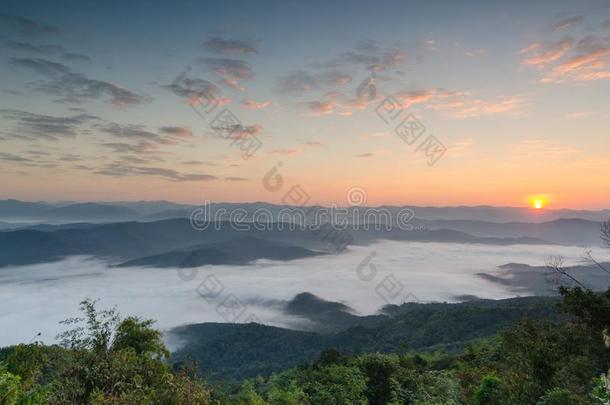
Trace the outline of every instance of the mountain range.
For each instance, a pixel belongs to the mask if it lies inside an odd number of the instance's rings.
[[[106,202],[27,202],[10,199],[0,201],[0,221],[11,222],[59,222],[80,221],[99,222],[156,220],[189,217],[192,211],[202,206],[190,204],[182,204],[166,201]],[[395,216],[400,210],[408,208],[414,212],[417,219],[426,220],[478,221],[499,223],[514,222],[536,223],[553,221],[559,219],[581,219],[598,222],[610,218],[610,210],[588,210],[554,209],[534,210],[528,207],[457,206],[453,207],[407,206],[384,206],[372,207],[356,206],[347,208],[348,218],[353,218],[355,210],[362,219],[368,209],[383,209]],[[270,213],[273,221],[282,221],[278,214],[289,206],[258,202],[251,203],[209,203],[210,215],[215,215],[223,210],[229,212],[237,207],[245,211],[247,220],[253,220],[256,210],[264,210]],[[313,211],[324,209],[321,205],[306,208]]]

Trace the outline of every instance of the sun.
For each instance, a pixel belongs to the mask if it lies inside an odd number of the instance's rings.
[[[549,200],[549,199],[547,195],[539,194],[536,195],[530,195],[528,199],[530,204],[532,208],[536,210],[540,210],[544,209],[547,204]]]

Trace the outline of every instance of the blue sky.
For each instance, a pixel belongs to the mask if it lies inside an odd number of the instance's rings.
[[[261,178],[279,161],[286,183],[303,185],[314,202],[344,204],[346,190],[356,187],[366,190],[368,203],[448,205],[466,204],[523,205],[535,195],[543,196],[554,206],[608,208],[610,197],[607,157],[610,153],[608,100],[610,76],[610,2],[396,2],[177,2],[4,2],[0,8],[0,75],[0,177],[2,198],[65,200],[165,199],[189,202],[213,201],[281,201],[282,193],[271,193],[262,186]],[[413,116],[426,131],[411,145],[394,132],[399,121],[387,123],[377,113],[388,96],[400,103],[402,117]],[[209,125],[224,108],[240,120],[226,140]],[[190,107],[201,108],[201,95],[213,96],[218,108],[202,118]],[[239,149],[239,141],[260,141],[260,148],[250,155]],[[435,139],[437,155],[429,156],[424,144]]]

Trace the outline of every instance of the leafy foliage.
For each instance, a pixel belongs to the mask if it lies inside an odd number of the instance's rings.
[[[340,404],[382,405],[415,404],[520,405],[610,404],[610,349],[606,344],[610,319],[610,290],[600,295],[577,287],[561,289],[564,318],[540,319],[525,316],[492,338],[472,340],[460,351],[417,351],[397,350],[393,353],[366,350],[365,339],[359,341],[360,355],[333,349],[324,350],[313,360],[287,370],[249,379],[237,384],[209,386],[195,375],[196,366],[183,360],[172,369],[159,332],[153,329],[153,321],[133,317],[121,318],[115,310],[98,310],[94,301],[84,301],[81,306],[84,316],[65,322],[74,328],[60,335],[61,345],[45,346],[39,344],[21,345],[0,350],[0,405],[39,404],[241,404],[245,405]],[[418,341],[433,332],[446,332],[441,341],[448,342],[447,335],[459,338],[459,332],[443,329],[441,320],[449,316],[437,310],[426,312],[421,305],[398,309],[397,322],[374,327],[398,335],[399,329],[420,325],[435,325],[429,330],[412,336],[411,342]],[[286,340],[280,349],[295,352],[300,348],[293,344],[304,336],[292,332],[283,334]],[[466,306],[466,313],[489,319],[490,312],[480,310],[488,303]],[[263,338],[269,330],[253,324],[242,330]],[[261,358],[276,341],[262,342]],[[217,337],[207,336],[221,350],[228,350]],[[464,312],[456,312],[453,308],[448,312],[464,321]],[[495,309],[490,313],[500,316],[513,313]],[[407,312],[420,321],[408,323]],[[456,320],[448,320],[446,324],[450,328]],[[434,320],[431,324],[422,323],[423,319]],[[474,327],[478,327],[480,318],[475,318]],[[320,335],[306,334],[312,339]]]
[[[37,395],[33,403],[66,404],[210,404],[210,390],[201,381],[195,378],[193,370],[184,368],[174,373],[163,359],[170,354],[162,342],[160,333],[152,328],[152,321],[130,317],[122,320],[115,309],[98,311],[95,301],[87,300],[81,303],[83,318],[72,318],[63,323],[75,327],[59,335],[61,346],[44,346],[37,344],[15,346],[8,356],[6,370],[0,369],[0,398],[7,397],[6,404],[25,404]]]

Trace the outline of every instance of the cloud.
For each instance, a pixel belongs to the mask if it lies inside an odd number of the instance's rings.
[[[364,153],[356,155],[356,157],[363,158],[367,158],[376,156],[373,154],[375,153]]]
[[[219,76],[223,83],[235,89],[244,90],[239,83],[243,80],[248,80],[252,78],[253,74],[249,64],[245,61],[236,59],[214,58],[205,57],[196,59],[195,63],[214,73]]]
[[[446,90],[441,88],[435,88],[433,89],[403,90],[393,94],[400,102],[404,108],[408,108],[413,105],[431,101],[436,101],[454,97],[458,97],[468,95],[468,93],[464,92]]]
[[[328,100],[326,101],[313,101],[301,103],[300,104],[306,107],[312,114],[317,115],[323,115],[330,114],[334,112],[335,104],[333,101]]]
[[[108,148],[117,154],[130,153],[139,154],[137,155],[145,154],[149,154],[157,150],[157,145],[153,143],[149,142],[140,142],[136,144],[133,144],[121,142],[110,142],[108,143],[102,143],[101,146]]]
[[[193,134],[190,128],[186,127],[176,126],[166,126],[159,128],[159,131],[165,134],[172,135],[181,138],[190,138],[194,135]]]
[[[371,133],[367,133],[360,136],[360,139],[370,139],[387,137],[389,136],[389,132],[375,132]]]
[[[590,117],[594,115],[595,115],[595,113],[591,111],[577,111],[579,112],[574,112],[567,115],[568,118],[573,119],[580,119]]]
[[[95,127],[100,131],[118,138],[138,142],[137,144],[111,143],[107,143],[103,145],[113,148],[118,153],[124,153],[128,152],[135,153],[150,153],[158,150],[157,145],[174,145],[183,143],[192,138],[192,133],[190,129],[185,127],[171,126],[167,126],[159,128],[160,133],[152,132],[142,125],[123,125],[115,123],[104,123]]]
[[[329,74],[328,72],[326,79],[333,84],[341,86],[349,83],[352,81],[352,77],[350,75],[343,73],[334,72],[330,72]]]
[[[570,28],[576,25],[580,24],[584,21],[584,17],[582,16],[576,16],[568,18],[559,21],[551,26],[551,29],[556,32],[562,31]]]
[[[316,90],[326,90],[346,85],[354,80],[350,74],[336,70],[324,72],[316,72],[312,73],[307,71],[299,70],[280,77],[277,82],[277,89],[280,94],[299,95]]]
[[[84,55],[65,51],[64,46],[47,44],[43,45],[37,45],[32,43],[12,40],[5,38],[0,38],[0,47],[11,50],[11,51],[42,55],[58,55],[63,60],[70,62],[87,63],[91,62],[91,57]]]
[[[56,54],[64,51],[64,47],[57,45],[36,45],[28,42],[16,41],[8,39],[0,39],[0,46],[7,49],[14,51],[21,52],[26,52],[40,54]]]
[[[312,90],[318,89],[319,85],[318,78],[314,75],[304,71],[297,71],[279,78],[277,87],[280,93],[299,95]]]
[[[145,164],[150,162],[148,161],[150,160],[139,157],[131,156],[122,156],[118,159],[122,162],[130,164]]]
[[[317,141],[308,141],[304,143],[304,146],[309,147],[320,147],[325,145],[324,143]]]
[[[249,181],[249,179],[241,177],[226,177],[222,180],[233,182],[240,182]]]
[[[8,63],[12,66],[18,68],[25,68],[33,71],[41,75],[57,78],[71,73],[70,68],[62,64],[43,59],[21,58],[10,58]]]
[[[190,160],[182,162],[182,164],[192,166],[198,166],[202,165],[211,166],[215,166],[215,164],[210,162],[206,162],[194,160]]]
[[[543,74],[540,81],[544,83],[555,83],[577,81],[586,81],[610,78],[610,38],[590,35],[581,39],[575,43],[570,37],[555,43],[534,43],[520,52],[527,55],[522,64],[528,66],[543,69]]]
[[[302,150],[295,148],[287,148],[283,149],[276,149],[271,151],[271,154],[284,155],[296,155],[302,152],[300,151]]]
[[[259,102],[249,99],[242,99],[241,104],[243,106],[249,109],[258,110],[267,108],[270,104],[270,102],[269,101]]]
[[[610,54],[610,49],[603,47],[590,50],[571,57],[567,60],[556,66],[552,70],[542,81],[545,82],[554,82],[566,80],[585,81],[610,78],[609,58]]]
[[[239,124],[235,124],[222,128],[218,128],[224,133],[229,133],[232,139],[237,139],[246,138],[246,137],[259,135],[262,131],[263,127],[257,124],[248,126],[246,126]]]
[[[557,42],[544,44],[540,43],[535,43],[522,50],[521,53],[529,55],[522,61],[523,65],[540,68],[559,59],[567,53],[573,47],[573,40],[570,38],[566,38]]]
[[[182,173],[170,169],[155,167],[149,167],[125,165],[120,163],[109,165],[101,169],[96,170],[95,173],[98,174],[117,177],[126,176],[152,176],[161,177],[169,180],[178,182],[195,181],[207,181],[218,180],[218,177],[206,174]]]
[[[522,113],[522,108],[524,103],[524,99],[520,97],[508,97],[502,96],[487,100],[475,98],[468,98],[447,103],[443,103],[431,105],[430,108],[438,110],[448,110],[451,116],[458,118],[468,118],[492,115],[509,114],[517,115]]]
[[[225,104],[229,101],[219,98],[220,89],[214,84],[204,79],[196,78],[190,78],[183,72],[182,74],[178,75],[171,84],[162,86],[163,87],[171,91],[176,95],[182,98],[185,98],[189,104],[193,105],[205,102],[212,102],[218,104]]]
[[[400,66],[407,60],[407,53],[398,48],[386,48],[382,46],[377,42],[369,39],[361,41],[357,44],[354,50],[347,51],[341,54],[337,57],[328,62],[316,64],[322,66],[339,67],[341,66],[355,68],[363,68],[371,72],[379,72]]]
[[[467,92],[447,90],[438,88],[436,89],[404,90],[395,94],[394,97],[402,104],[403,108],[408,108],[414,105],[425,104],[425,108],[438,111],[443,111],[456,118],[467,118],[499,114],[520,114],[525,100],[521,97],[515,96],[501,96],[486,100],[474,97],[471,93]]]
[[[0,16],[0,29],[15,34],[27,36],[40,36],[45,37],[49,35],[54,35],[62,31],[57,27],[43,22],[31,20],[20,16],[1,13]]]
[[[89,56],[80,54],[67,52],[68,53],[63,53],[61,56],[62,59],[69,62],[89,63],[91,62],[91,58]]]
[[[99,125],[97,128],[101,131],[108,134],[121,138],[140,140],[148,141],[158,143],[164,143],[163,138],[158,134],[145,130],[143,125],[122,125],[115,123],[109,123],[107,124]]]
[[[83,74],[73,72],[70,68],[64,65],[43,59],[21,58],[11,58],[10,63],[13,67],[29,69],[41,75],[46,76],[48,80],[39,81],[29,84],[35,90],[52,96],[60,97],[59,102],[78,103],[93,99],[107,99],[116,106],[135,105],[149,102],[149,98],[143,96],[111,83],[89,78]]]
[[[19,110],[14,110],[7,109],[0,110],[0,114],[4,119],[15,123],[15,130],[19,136],[35,139],[43,139],[56,140],[62,137],[75,137],[79,128],[84,123],[97,120],[97,117],[83,113],[65,117],[59,117],[32,113]]]
[[[27,159],[20,156],[8,153],[0,152],[0,160],[4,161],[20,163],[31,162],[33,162],[29,159]]]
[[[203,44],[204,48],[209,51],[221,54],[257,54],[257,47],[251,42],[246,40],[226,39],[218,37],[209,37]]]

